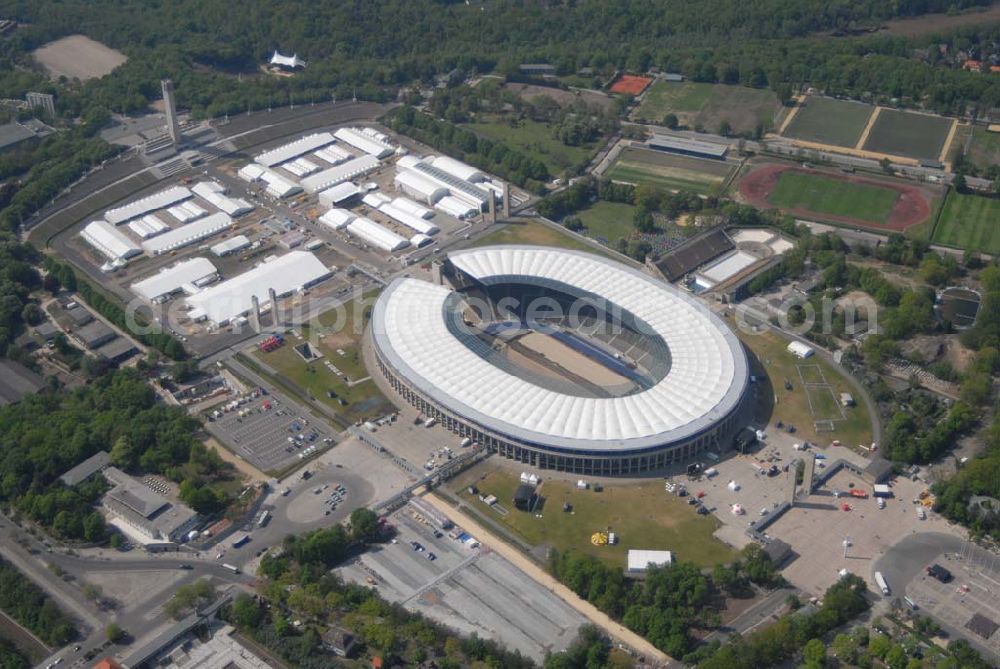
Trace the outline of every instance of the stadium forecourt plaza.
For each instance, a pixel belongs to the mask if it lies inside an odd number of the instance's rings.
[[[626,475],[660,468],[692,458],[704,450],[725,450],[737,431],[748,384],[748,362],[740,342],[725,324],[696,300],[665,283],[612,260],[579,251],[511,245],[451,252],[441,267],[440,284],[412,278],[397,278],[382,292],[371,315],[370,336],[379,369],[392,388],[427,417],[434,417],[449,429],[503,455],[537,467],[595,475]],[[516,360],[506,353],[522,337],[552,337],[560,343],[542,343],[579,354],[583,367],[600,365],[602,383],[554,364],[548,355],[530,351]]]

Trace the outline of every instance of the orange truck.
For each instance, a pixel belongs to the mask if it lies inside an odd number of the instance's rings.
[[[868,496],[867,492],[857,488],[850,489],[850,496],[861,499],[866,499]]]

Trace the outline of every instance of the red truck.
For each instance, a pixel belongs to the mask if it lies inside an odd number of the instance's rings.
[[[861,499],[865,499],[869,496],[866,492],[857,488],[850,489],[850,496]]]

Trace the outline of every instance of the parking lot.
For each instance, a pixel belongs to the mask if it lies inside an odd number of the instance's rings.
[[[1000,571],[980,561],[973,561],[958,554],[946,553],[940,555],[925,565],[919,574],[905,587],[905,595],[917,604],[919,612],[930,615],[948,630],[961,635],[983,650],[992,654],[994,661],[1000,660],[1000,632],[984,630],[980,634],[966,627],[975,614],[995,623],[1000,622]],[[953,579],[945,584],[927,574],[926,569],[931,564],[939,564],[953,573]]]
[[[484,548],[472,548],[442,532],[436,538],[434,528],[414,518],[412,507],[405,507],[390,516],[398,531],[395,544],[387,544],[369,551],[338,570],[343,578],[354,583],[373,585],[383,597],[427,616],[465,634],[475,633],[482,637],[495,639],[540,662],[548,652],[557,652],[567,647],[575,637],[579,626],[585,622],[582,616],[550,592],[541,588],[499,555]],[[419,550],[410,543],[417,542]]]
[[[923,484],[904,479],[895,482],[892,489],[894,497],[887,500],[884,509],[879,509],[875,499],[870,496],[870,486],[853,473],[843,469],[806,499],[799,502],[766,530],[767,534],[790,544],[798,556],[783,571],[785,577],[800,589],[818,596],[837,580],[841,569],[845,569],[867,580],[874,592],[878,590],[873,580],[874,562],[905,537],[924,532],[952,532],[947,522],[932,512],[925,511],[926,518],[921,520],[912,501],[924,488]],[[846,492],[852,484],[869,493],[868,499],[836,498],[833,491]],[[850,541],[845,557],[844,540]],[[850,510],[842,510],[845,503]]]
[[[263,472],[280,470],[328,447],[332,440],[330,428],[315,418],[310,419],[308,413],[279,393],[268,391],[224,413],[221,409],[219,417],[210,417],[207,426],[210,432],[224,443],[233,451]]]
[[[462,439],[439,424],[428,427],[422,423],[418,424],[414,420],[420,415],[417,410],[396,396],[384,383],[378,383],[381,390],[392,394],[387,394],[400,409],[396,420],[379,426],[372,436],[396,456],[405,459],[419,474],[427,474],[444,464],[451,458],[457,457],[469,449],[462,447]],[[450,453],[444,449],[450,449]]]

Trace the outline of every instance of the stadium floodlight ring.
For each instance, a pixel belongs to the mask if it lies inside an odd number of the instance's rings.
[[[455,251],[448,256],[449,269],[468,282],[486,287],[507,284],[571,287],[575,293],[597,297],[631,316],[669,349],[669,369],[649,387],[623,396],[587,397],[555,391],[490,363],[454,333],[456,303],[452,289],[415,278],[399,278],[390,283],[376,302],[371,319],[372,342],[383,374],[450,418],[450,427],[484,431],[529,449],[562,456],[617,457],[653,452],[702,439],[734,416],[741,405],[748,383],[748,366],[744,350],[734,333],[699,301],[669,285],[621,263],[585,252],[544,247],[511,245]]]

